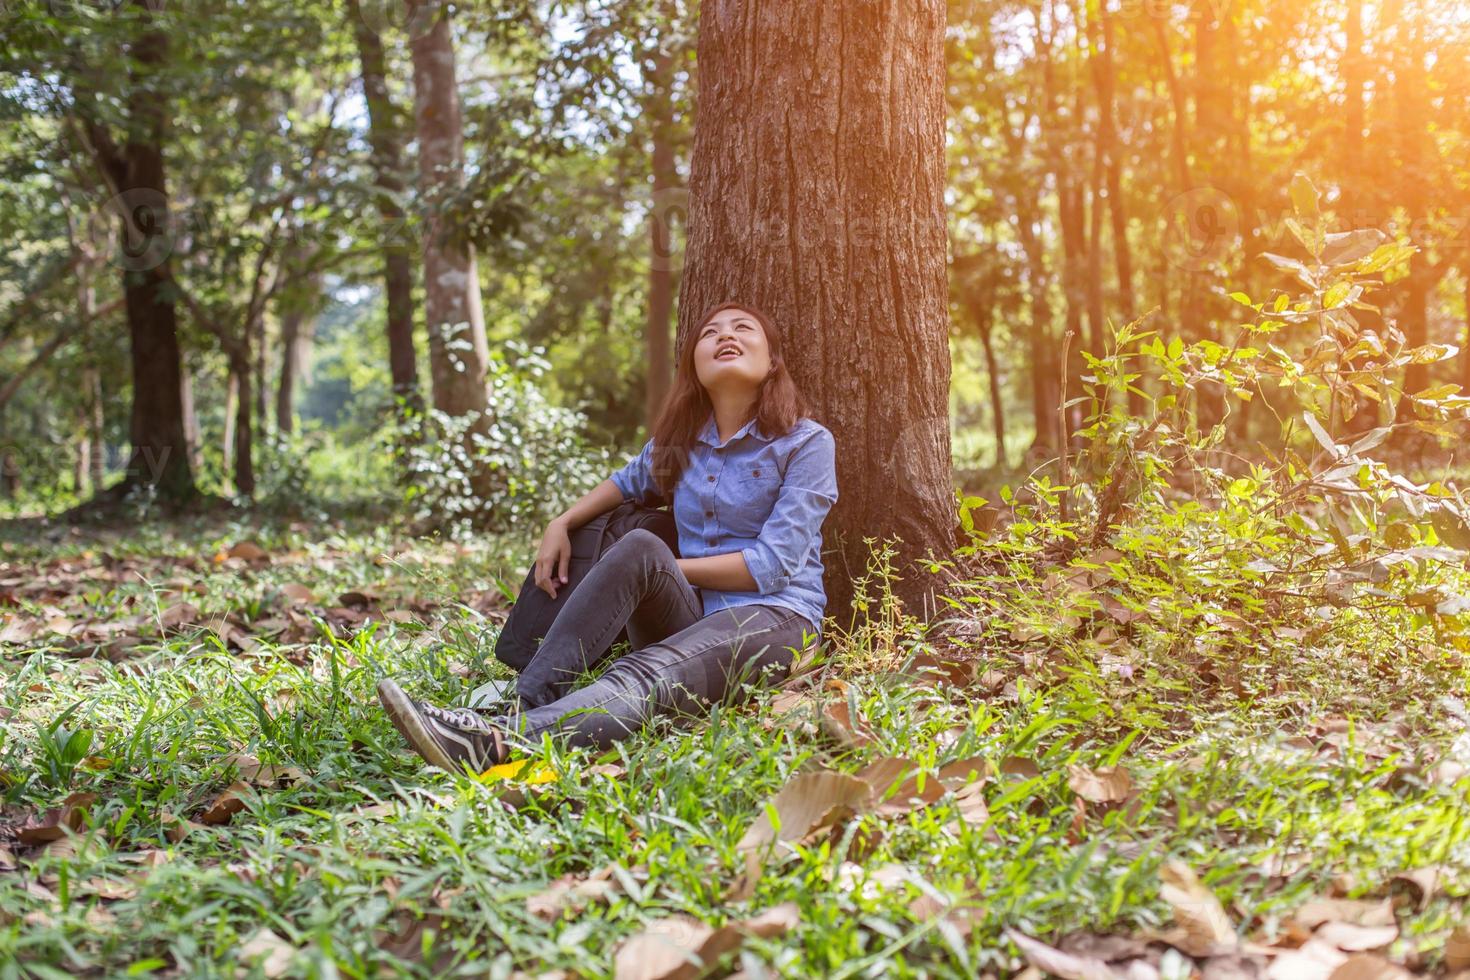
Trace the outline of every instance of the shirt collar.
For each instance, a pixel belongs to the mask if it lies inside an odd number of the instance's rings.
[[[703,427],[696,438],[716,448],[720,446],[717,426],[713,411],[708,417]],[[731,436],[726,445],[748,434],[763,441],[769,441],[769,437],[761,430],[758,424],[758,417],[753,417]]]

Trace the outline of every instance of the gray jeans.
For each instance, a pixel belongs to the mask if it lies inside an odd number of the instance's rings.
[[[565,732],[569,745],[603,747],[634,732],[655,714],[695,714],[712,703],[738,699],[745,684],[785,679],[795,656],[815,634],[814,626],[801,614],[775,605],[755,604],[723,609],[704,617],[700,597],[682,573],[670,548],[655,533],[635,528],[606,550],[559,612],[536,653],[515,684],[522,707],[519,719],[508,720],[524,739],[539,741],[542,732]],[[574,682],[598,666],[586,653],[603,650],[626,625],[631,651],[618,658],[593,682],[573,692]]]

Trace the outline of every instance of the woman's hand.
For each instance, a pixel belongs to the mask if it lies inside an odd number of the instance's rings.
[[[555,600],[559,586],[567,584],[570,557],[572,551],[567,525],[559,518],[550,522],[541,540],[535,562],[535,584]]]

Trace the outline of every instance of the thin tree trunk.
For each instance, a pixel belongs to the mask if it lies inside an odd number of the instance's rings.
[[[202,454],[203,446],[195,396],[193,376],[186,358],[181,366],[181,396],[184,413],[185,433],[191,465],[197,473],[202,466],[203,458]]]
[[[1061,431],[1062,421],[1058,413],[1058,370],[1055,354],[1055,343],[1051,329],[1052,311],[1048,294],[1049,282],[1046,266],[1046,249],[1035,229],[1036,214],[1028,206],[1017,199],[1018,231],[1028,262],[1028,283],[1030,316],[1028,343],[1031,376],[1032,410],[1035,432],[1032,450],[1034,454],[1050,455],[1060,446],[1063,438]]]
[[[348,15],[352,22],[359,54],[375,180],[379,192],[375,197],[381,222],[390,376],[395,401],[407,415],[422,409],[417,373],[417,356],[414,339],[413,261],[401,199],[405,192],[402,144],[402,114],[392,101],[387,85],[387,63],[381,39],[364,17],[358,0],[347,0]]]
[[[479,300],[479,287],[473,246],[455,241],[441,222],[435,219],[426,230],[424,254],[425,297],[435,408],[454,416],[485,412],[487,406],[485,376],[488,352]],[[454,53],[448,5],[427,3],[417,6],[414,17],[425,18],[413,32],[411,44],[415,93],[415,120],[418,137],[421,188],[431,205],[431,215],[442,213],[438,206],[460,188],[463,178],[463,137],[460,105],[456,87]]]
[[[1402,0],[1394,0],[1384,6],[1384,22],[1395,25],[1393,95],[1397,116],[1400,167],[1397,176],[1400,198],[1407,213],[1411,235],[1427,221],[1431,208],[1429,126],[1429,93],[1425,61],[1427,54],[1421,27],[1412,16],[1404,16]],[[1429,300],[1443,272],[1424,251],[1425,241],[1414,242],[1422,248],[1408,259],[1408,274],[1397,291],[1402,300],[1398,312],[1398,325],[1411,349],[1428,343]],[[1404,390],[1408,396],[1430,387],[1430,365],[1413,363],[1405,369]],[[1399,418],[1411,418],[1412,406],[1405,400],[1399,407]]]
[[[233,478],[237,494],[247,497],[253,496],[255,489],[255,476],[253,468],[253,413],[255,406],[253,386],[254,372],[248,352],[232,362],[232,373],[237,381],[235,406]]]
[[[1470,393],[1470,262],[1465,262],[1460,269],[1463,280],[1463,296],[1465,312],[1465,336],[1462,342],[1459,363],[1461,371],[1461,381],[1462,393]]]
[[[678,184],[672,130],[672,100],[671,55],[661,50],[653,58],[654,66],[649,79],[652,90],[647,107],[651,117],[653,201],[650,217],[650,262],[647,317],[645,336],[646,358],[646,390],[645,419],[650,433],[662,409],[672,379],[671,322],[673,311],[673,255],[669,193]]]
[[[90,440],[93,447],[90,472],[90,489],[93,494],[100,494],[104,489],[107,451],[105,433],[105,412],[100,372],[92,365],[83,370],[82,381],[87,400],[86,414]]]
[[[308,354],[311,346],[314,318],[305,308],[294,305],[281,314],[281,358],[276,395],[276,427],[282,434],[291,434],[294,430],[295,399],[298,383],[305,377]]]
[[[1103,188],[1105,181],[1105,165],[1100,148],[1095,146],[1094,164],[1089,186],[1091,197],[1086,268],[1086,290],[1091,353],[1098,357],[1105,356],[1108,342],[1103,283],[1102,240],[1104,207]]]
[[[1113,57],[1115,25],[1107,2],[1102,5],[1101,20],[1103,43],[1099,60],[1100,146],[1107,160],[1106,181],[1120,308],[1125,322],[1131,322],[1136,316],[1137,305],[1134,294],[1132,257],[1128,234],[1128,210],[1122,191],[1122,157],[1116,119],[1116,65]]]
[[[949,553],[957,532],[950,452],[945,189],[944,4],[941,0],[772,4],[751,0],[712,0],[701,8],[698,50],[701,84],[690,180],[691,206],[686,266],[680,293],[680,342],[685,344],[703,308],[734,296],[762,308],[781,325],[793,374],[836,439],[840,498],[826,524],[829,612],[845,623],[849,615],[852,576],[863,572],[870,556],[862,538],[898,538],[899,594],[916,614],[926,605],[932,577],[910,562],[928,552]]]
[[[987,370],[989,391],[992,411],[993,431],[997,447],[997,469],[1003,469],[1009,464],[1006,442],[1006,422],[999,368],[993,342],[994,312],[992,297],[967,290],[964,294],[967,312],[975,326],[981,342]]]
[[[260,424],[264,433],[269,416],[267,407],[269,403],[267,326],[265,313],[263,308],[246,324],[246,330],[249,334],[254,356],[252,384],[255,402],[252,408],[252,419]]]
[[[227,375],[223,415],[223,426],[221,446],[221,454],[222,466],[227,468],[232,467],[235,453],[237,405],[240,393],[240,379],[235,366],[235,359],[231,359]]]

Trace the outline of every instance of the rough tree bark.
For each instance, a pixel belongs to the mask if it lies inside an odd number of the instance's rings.
[[[473,245],[456,241],[440,220],[431,220],[426,228],[423,257],[426,307],[434,407],[455,417],[485,410],[487,405],[485,375],[488,356]],[[462,186],[464,159],[462,120],[455,75],[455,58],[448,5],[436,2],[415,5],[411,44],[421,189],[430,204],[430,215],[442,215],[445,203]]]
[[[417,377],[417,354],[414,341],[413,259],[405,221],[401,114],[388,92],[386,59],[381,39],[364,16],[358,0],[348,0],[348,14],[352,21],[359,55],[362,81],[369,122],[368,135],[378,193],[375,198],[381,220],[390,376],[395,402],[409,412],[417,412],[422,406]]]
[[[84,95],[83,121],[94,155],[117,195],[123,265],[122,280],[129,332],[133,396],[130,426],[131,455],[124,480],[114,489],[118,494],[138,485],[152,486],[167,502],[184,503],[197,496],[187,445],[181,393],[182,373],[176,306],[169,273],[170,224],[164,148],[168,136],[170,111],[164,91],[149,78],[169,60],[169,35],[163,28],[146,27],[135,38],[129,50],[132,64],[126,98],[128,125],[126,142],[118,147],[100,116],[87,111],[94,103]],[[156,20],[155,4],[134,0],[128,6],[146,22]]]
[[[870,553],[862,538],[898,538],[899,596],[917,613],[935,583],[912,559],[953,550],[957,530],[950,456],[944,144],[944,3],[939,0],[765,4],[754,0],[707,0],[701,11],[697,52],[701,80],[691,171],[691,210],[679,321],[681,343],[705,308],[723,300],[749,301],[767,312],[784,328],[794,376],[836,438],[840,499],[825,526],[828,610],[842,624],[851,616],[852,576],[864,572]]]

